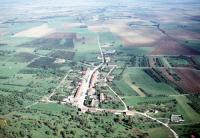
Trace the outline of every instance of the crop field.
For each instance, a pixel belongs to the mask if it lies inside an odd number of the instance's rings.
[[[122,98],[124,98],[126,103],[128,104],[126,105],[133,106],[138,105],[142,103],[157,103],[162,102],[160,103],[164,102],[163,103],[167,101],[170,101],[174,99],[173,97],[158,96],[152,97],[147,97],[133,96],[125,96]],[[159,101],[158,99],[159,97]]]
[[[119,36],[117,36],[111,32],[99,32],[100,42],[101,44],[105,45],[105,49],[107,44],[109,48],[112,48],[113,45],[115,49],[118,47],[120,47],[121,44],[122,46],[122,43],[118,37]]]
[[[190,92],[193,93],[199,93],[200,91],[200,78],[199,71],[183,70],[176,70],[177,75],[180,76],[181,80],[180,82],[177,82],[180,86],[190,93]]]
[[[143,89],[144,91],[144,93],[152,95],[164,95],[177,94],[176,90],[173,89],[173,88],[166,84],[161,82],[157,82],[153,79],[147,74],[142,70],[140,69],[135,69],[130,67],[126,69],[122,79],[125,81],[123,82],[127,82],[128,80],[129,87],[134,81],[134,84],[138,86],[138,87]],[[126,80],[127,78],[127,81]]]
[[[45,68],[43,69],[50,68],[58,68],[62,66],[62,65],[54,63],[54,61],[57,59],[54,58],[42,57],[38,59],[37,59],[28,65],[28,67],[37,68]]]
[[[74,47],[75,51],[76,51],[74,59],[77,61],[81,61],[79,60],[86,61],[98,61],[97,58],[98,54],[100,54],[100,53],[97,40],[98,35],[88,30],[86,30],[83,34],[81,31],[80,36],[81,34],[81,40],[75,42]]]
[[[175,66],[186,66],[190,64],[188,60],[186,59],[188,58],[174,57],[171,57],[167,58],[167,59],[170,65],[174,67]]]
[[[39,48],[54,49],[52,48],[57,49],[73,49],[74,46],[73,41],[72,39],[68,39],[52,38],[54,39],[48,38],[39,38],[41,39],[37,39],[27,43],[25,43],[21,45],[18,46],[23,47],[34,47]]]
[[[58,51],[60,50],[56,51],[50,54],[50,57],[64,59],[68,60],[72,60],[74,56],[74,52],[68,51]]]
[[[197,39],[193,39],[195,40],[188,40],[184,41],[184,44],[191,48],[196,50],[199,51],[200,51],[199,44],[200,46],[200,41]]]
[[[164,138],[168,138],[173,136],[171,134],[167,129],[163,128],[152,128],[154,129],[150,129],[149,132],[149,137],[152,138],[162,138],[160,137]]]
[[[27,65],[26,63],[22,63],[8,62],[4,63],[6,62],[4,62],[0,64],[0,70],[1,68],[0,76],[6,76],[10,77],[14,75]]]
[[[21,53],[17,53],[17,54],[12,57],[14,58],[12,58],[8,61],[17,62],[23,62],[21,63],[26,62],[30,62],[34,59],[37,58],[37,55],[32,54],[27,52],[19,52]]]
[[[164,75],[166,79],[173,82],[175,84],[180,88],[182,89],[181,92],[184,93],[189,93],[187,94],[194,93],[199,93],[199,72],[198,70],[182,69],[170,69],[172,70],[166,69],[168,70],[164,69],[160,69],[160,73],[161,73],[163,77]]]
[[[195,110],[188,105],[189,102],[190,104],[190,102],[187,98],[183,96],[184,97],[180,96],[177,96],[175,97],[178,103],[177,107],[176,107],[178,112],[181,114],[183,114],[183,118],[188,122],[193,122],[191,123],[199,122],[200,116]]]

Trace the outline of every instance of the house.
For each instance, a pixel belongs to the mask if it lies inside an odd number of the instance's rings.
[[[109,76],[106,78],[108,82],[112,82],[114,78],[114,76]]]
[[[54,62],[54,63],[61,64],[65,63],[66,60],[65,59],[61,59],[57,58]]]
[[[90,106],[93,107],[98,107],[98,102],[94,99],[92,99]]]
[[[104,93],[100,93],[100,102],[103,102],[105,99]]]
[[[95,93],[95,89],[94,88],[90,88],[88,91],[87,95],[90,96],[94,95]]]
[[[116,52],[116,50],[106,50],[108,51],[103,51],[103,54],[106,55],[110,56],[115,54]]]
[[[176,123],[183,122],[184,121],[182,115],[176,115],[172,114],[170,118],[170,120],[171,122]]]

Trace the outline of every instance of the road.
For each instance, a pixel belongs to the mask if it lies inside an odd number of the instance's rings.
[[[116,67],[114,65],[112,68],[107,74],[105,78],[106,79],[112,72]]]
[[[71,72],[74,70],[69,70],[60,82],[57,86],[52,92],[49,96],[45,97],[47,96],[43,97],[45,101],[46,100],[48,102],[49,102],[51,97],[56,94],[58,89],[64,84],[65,80],[68,76],[70,73]]]
[[[198,71],[200,71],[200,70],[198,70],[193,68],[185,67],[132,67],[130,68],[141,69],[153,69],[151,68],[160,69],[179,69],[182,70],[180,69],[185,70]]]
[[[76,98],[77,103],[74,104],[80,108],[85,108],[84,103],[85,97],[87,96],[87,92],[89,88],[91,79],[95,71],[96,71],[104,64],[102,63],[100,64],[94,68],[94,69],[89,71],[89,76],[88,74],[87,80],[84,80],[82,81],[83,85],[82,83],[83,87],[82,85],[82,91],[81,89],[82,93],[81,96]]]
[[[89,74],[86,80],[84,78],[82,82],[83,87],[81,91],[82,91],[82,93],[80,97],[76,97],[76,101],[78,102],[74,103],[77,107],[78,107],[82,109],[84,108],[84,109],[88,108],[84,106],[84,101],[87,94],[88,88],[89,90],[90,82],[92,77],[95,72],[96,71],[100,68],[101,68],[104,63],[104,58],[100,43],[99,36],[98,34],[97,37],[98,45],[102,58],[102,62],[92,70],[89,70]]]
[[[40,102],[51,102],[50,99],[56,92],[57,89],[60,88],[61,84],[62,86],[63,84],[65,81],[65,80],[68,76],[71,71],[72,73],[72,70],[69,70],[64,77],[59,83],[57,86],[49,96],[44,96],[40,99],[42,100],[37,101],[32,104],[25,107],[25,108],[29,108],[33,106],[34,105],[38,104]],[[51,101],[54,102],[56,101]]]
[[[124,111],[128,111],[127,105],[126,104],[118,94],[107,84],[107,87],[118,97],[123,104],[124,106]]]
[[[171,129],[169,125],[164,123],[157,119],[150,116],[145,113],[137,112],[135,112],[135,113],[143,116],[150,119],[155,121],[161,124],[167,128],[171,131],[175,138],[179,138],[178,134],[172,129]]]

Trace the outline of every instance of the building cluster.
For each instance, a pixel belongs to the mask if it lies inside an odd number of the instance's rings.
[[[176,115],[172,114],[170,118],[170,121],[174,123],[179,123],[184,121],[182,115]]]

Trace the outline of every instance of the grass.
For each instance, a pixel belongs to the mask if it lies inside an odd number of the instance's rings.
[[[100,52],[97,39],[97,35],[91,32],[87,32],[86,34],[84,33],[80,35],[85,38],[84,42],[86,43],[84,44],[81,42],[75,41],[74,46],[75,51],[75,55],[74,60],[77,61],[83,60],[88,61],[98,61],[97,56],[99,52],[99,56],[100,54]]]
[[[148,131],[149,135],[149,138],[168,138],[173,137],[173,135],[167,128],[163,127],[159,127],[157,128],[153,128]]]
[[[134,135],[132,131],[132,127],[130,127],[123,125],[123,121],[119,122],[115,122],[114,120],[117,116],[112,114],[108,114],[98,113],[94,116],[93,114],[78,114],[76,109],[69,106],[50,103],[47,104],[41,103],[31,107],[28,112],[26,111],[19,112],[15,112],[13,116],[19,117],[11,120],[12,125],[5,126],[8,132],[13,132],[12,136],[18,132],[23,130],[25,128],[29,130],[25,135],[30,135],[33,137],[62,137],[60,132],[63,131],[67,137],[73,136],[74,137],[92,137],[96,136],[101,137],[109,137],[113,138],[118,136],[123,137],[127,137],[131,135]],[[132,118],[136,121],[133,125],[140,123],[140,121],[136,116]],[[121,116],[118,118],[126,118]],[[47,133],[45,132],[49,132],[49,136]],[[71,134],[73,130],[73,135]],[[12,118],[12,114],[10,117]],[[112,131],[109,130],[112,129]],[[149,122],[144,122],[147,123]]]
[[[200,136],[200,132],[199,127],[200,129],[200,124],[195,124],[195,123],[193,124],[178,125],[175,125],[177,124],[171,126],[173,130],[175,130],[176,133],[178,133],[179,137],[184,138],[192,137],[191,136],[191,134],[195,135],[195,137],[199,137]]]
[[[31,107],[31,109],[35,109],[44,111],[45,112],[53,112],[58,114],[62,112],[63,111],[70,111],[73,109],[71,108],[70,108],[64,105],[61,105],[53,103],[49,103],[45,104],[42,103],[38,104],[37,104]]]
[[[178,57],[168,57],[167,59],[170,64],[170,65],[174,66],[183,65],[189,65],[190,64],[187,59],[185,59]]]
[[[151,103],[155,103],[161,101],[161,102],[166,101],[173,99],[172,97],[158,97],[160,98],[156,97],[146,97],[132,96],[126,96],[122,98],[124,99],[124,101],[127,105],[128,106],[134,106],[139,104],[140,103],[146,102]]]
[[[198,40],[188,40],[184,42],[184,44],[191,48],[196,50],[200,52],[200,41]]]
[[[130,87],[130,86],[128,87],[126,81],[132,81],[128,83],[131,84],[133,82],[139,87],[143,89],[146,93],[154,95],[166,95],[177,94],[177,93],[173,88],[166,84],[161,82],[162,83],[158,83],[156,82],[142,70],[141,69],[137,69],[129,67],[125,70],[121,80],[121,82],[123,82],[126,84],[121,84],[120,89],[122,89],[125,91],[121,91],[125,93],[128,92],[130,93],[130,89],[127,90],[123,88],[131,88]],[[133,91],[132,91],[133,93],[135,92]]]
[[[184,120],[187,122],[195,123],[200,122],[200,115],[193,109],[187,104],[187,103],[191,102],[184,96],[175,96],[176,99],[178,103],[177,108],[177,112],[181,114],[182,115],[183,115]]]
[[[119,80],[115,80],[114,82],[118,89],[122,92],[124,96],[136,96],[137,94],[126,82],[125,83],[123,79]]]
[[[147,54],[154,50],[154,48],[152,47],[147,47],[143,46],[145,47],[136,47],[138,48],[134,47],[120,47],[119,46],[118,51],[123,52],[129,55],[131,55],[142,56]]]
[[[8,62],[4,63],[0,62],[0,76],[6,76],[10,77],[14,75],[26,66],[28,64],[23,63],[19,63],[15,62],[16,63],[12,62]]]
[[[52,50],[46,50],[38,49],[36,52],[37,55],[40,55],[45,56],[52,52]]]
[[[100,39],[100,43],[103,45],[104,44],[108,44],[106,43],[112,44],[116,47],[119,47],[122,43],[118,37],[114,34],[111,32],[100,32],[99,35]]]

